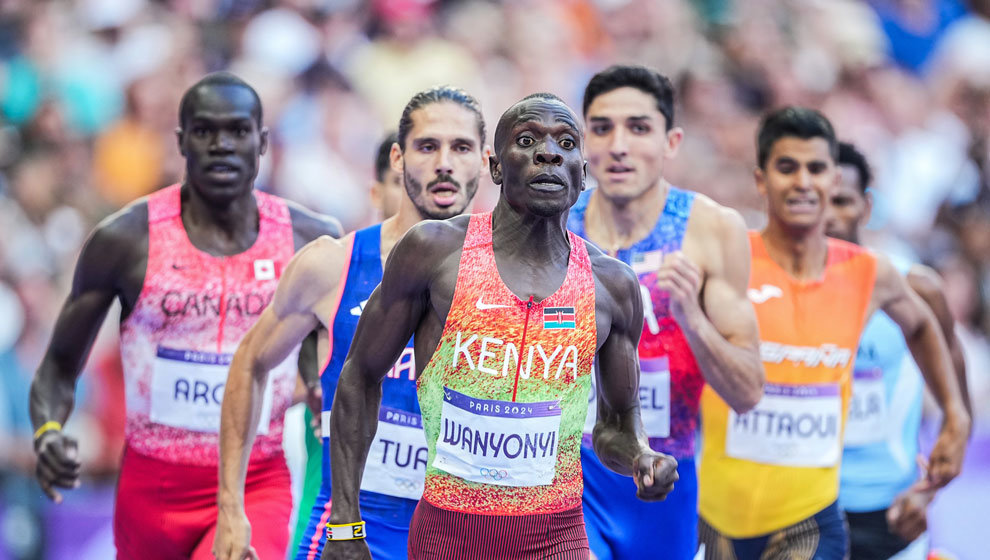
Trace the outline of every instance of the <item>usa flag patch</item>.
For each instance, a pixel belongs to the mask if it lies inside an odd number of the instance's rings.
[[[546,307],[543,312],[543,327],[546,330],[563,329],[576,329],[575,307]]]

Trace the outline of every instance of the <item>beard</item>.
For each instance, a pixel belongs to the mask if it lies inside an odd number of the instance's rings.
[[[425,186],[407,173],[404,173],[403,181],[407,194],[423,219],[442,220],[461,215],[465,210],[477,191],[480,177],[475,177],[469,180],[463,186],[449,174],[443,174],[439,175]],[[429,199],[430,189],[441,183],[448,183],[454,186],[458,192],[464,192],[465,196],[463,202],[459,201],[448,207],[438,207]]]

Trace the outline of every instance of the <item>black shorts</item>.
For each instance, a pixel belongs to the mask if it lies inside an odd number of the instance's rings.
[[[892,533],[887,522],[887,509],[869,512],[846,512],[850,530],[851,552],[851,560],[886,560],[907,547],[911,543]]]

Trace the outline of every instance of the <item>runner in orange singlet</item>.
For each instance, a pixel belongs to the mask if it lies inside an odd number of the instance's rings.
[[[849,243],[825,237],[827,200],[837,182],[837,143],[830,122],[817,111],[790,106],[765,116],[758,135],[759,168],[755,172],[757,187],[768,203],[768,226],[750,236],[753,260],[749,294],[757,312],[761,335],[761,356],[768,374],[763,398],[754,410],[738,415],[708,386],[702,395],[703,452],[700,467],[699,534],[708,560],[793,559],[842,560],[848,552],[847,528],[837,505],[842,439],[851,390],[853,361],[862,331],[872,312],[880,308],[899,325],[919,366],[941,380],[954,379],[951,358],[938,322],[889,260]],[[946,422],[931,455],[930,484],[940,487],[959,474],[970,420],[962,404],[948,409]],[[944,382],[937,387],[939,402],[959,402],[957,384]]]

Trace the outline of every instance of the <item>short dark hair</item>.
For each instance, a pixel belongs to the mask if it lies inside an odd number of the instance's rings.
[[[855,168],[858,174],[858,185],[864,194],[872,183],[873,177],[871,168],[864,154],[859,151],[853,144],[846,142],[838,142],[838,156],[837,163],[841,166],[850,166]]]
[[[788,106],[773,111],[764,116],[760,123],[757,139],[758,164],[761,169],[765,167],[773,146],[780,139],[786,137],[795,137],[806,140],[819,137],[827,141],[832,159],[836,160],[838,156],[838,143],[831,123],[823,114],[816,110],[804,107]]]
[[[623,87],[632,87],[654,97],[657,109],[665,116],[667,131],[674,126],[674,88],[669,78],[650,68],[638,65],[613,65],[592,77],[585,89],[583,101],[583,113],[585,117],[591,104],[598,96]]]
[[[404,152],[407,137],[413,125],[412,118],[413,112],[427,105],[448,101],[462,106],[475,114],[476,118],[480,144],[484,145],[486,134],[485,124],[480,105],[477,99],[462,89],[445,85],[435,87],[419,92],[412,97],[403,110],[398,126],[397,137],[400,147]]]
[[[262,126],[263,117],[261,100],[254,88],[238,76],[229,72],[221,71],[208,74],[190,87],[182,96],[179,107],[179,123],[180,127],[184,126],[185,121],[192,109],[191,105],[195,92],[202,88],[230,86],[243,88],[249,91],[255,100],[255,115],[258,126]]]
[[[536,99],[558,103],[566,107],[569,111],[573,112],[569,105],[560,97],[555,94],[547,92],[537,92],[528,95],[521,99],[504,112],[497,123],[494,140],[494,147],[497,152],[501,147],[501,141],[502,136],[506,131],[505,129],[508,124],[507,118],[518,105],[527,101]],[[579,123],[574,123],[580,128]]]
[[[396,132],[392,131],[385,136],[378,148],[375,163],[375,177],[378,182],[382,182],[387,171],[390,167],[390,154],[392,145],[398,141],[398,136]]]

